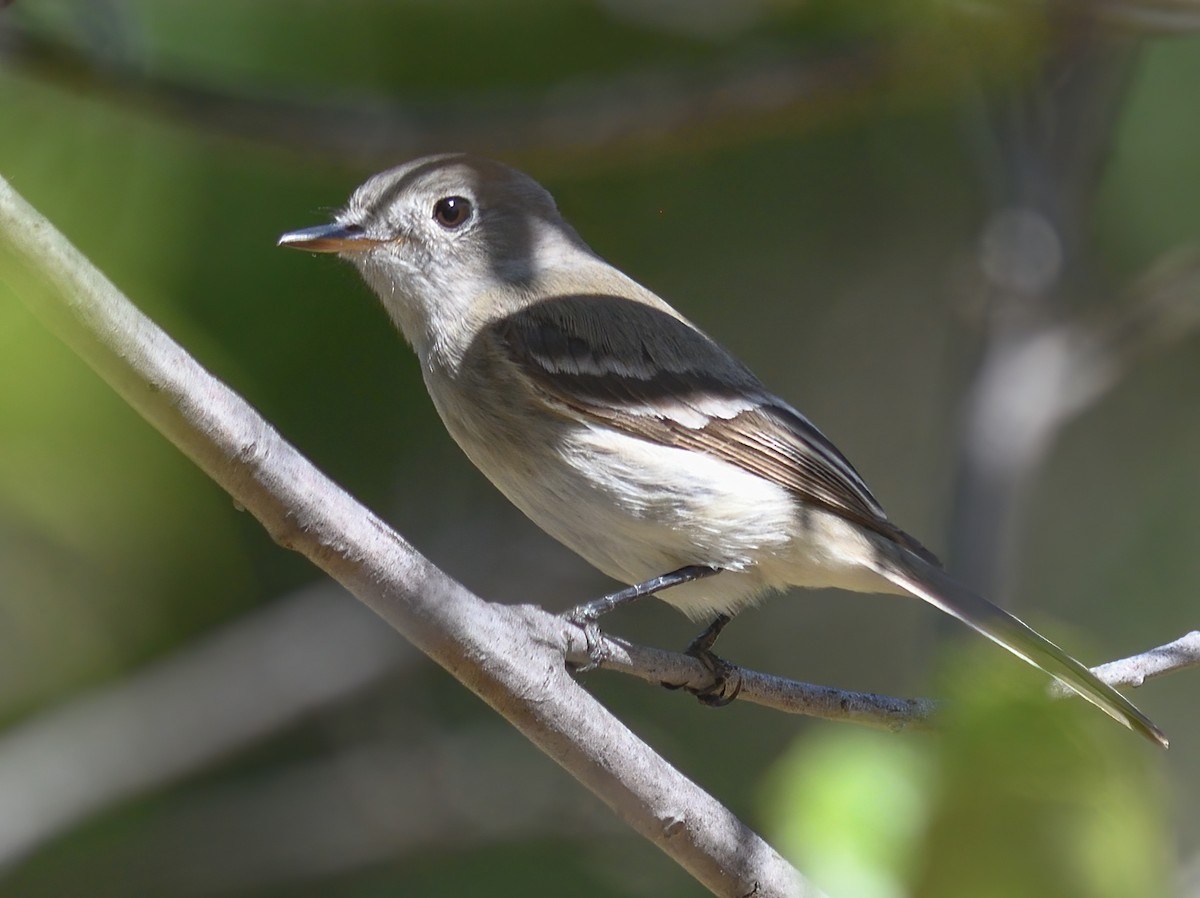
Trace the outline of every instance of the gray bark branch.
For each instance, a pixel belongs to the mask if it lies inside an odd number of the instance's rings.
[[[731,675],[742,680],[737,699],[787,713],[860,724],[893,731],[933,729],[940,704],[932,698],[907,698],[847,690],[797,681],[731,665]],[[632,675],[649,682],[700,689],[712,685],[712,674],[699,660],[686,655],[632,644],[623,640],[605,636],[602,649],[609,656],[600,662],[600,667]],[[1195,630],[1167,644],[1092,668],[1097,677],[1114,686],[1140,687],[1147,680],[1200,665],[1200,630]],[[581,630],[571,635],[567,660],[580,664],[587,660],[586,641]],[[1050,690],[1063,697],[1073,694],[1055,685]]]

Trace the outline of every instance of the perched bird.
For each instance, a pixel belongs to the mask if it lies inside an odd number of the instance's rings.
[[[692,617],[722,620],[771,591],[797,586],[912,595],[931,603],[1051,675],[1128,727],[1165,746],[1166,738],[1132,703],[1030,627],[953,580],[922,545],[893,524],[849,461],[807,418],[764,386],[745,365],[656,295],[596,255],[561,216],[551,195],[530,177],[494,161],[455,154],[425,157],[375,175],[358,188],[333,223],[284,234],[279,245],[339,255],[355,264],[417,354],[428,391],[447,429],[472,462],[530,519],[609,576],[636,587],[625,596],[661,590],[660,598]],[[584,620],[613,603],[583,607]]]

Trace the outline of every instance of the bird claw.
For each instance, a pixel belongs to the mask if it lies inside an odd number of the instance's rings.
[[[685,650],[685,654],[695,658],[702,664],[711,677],[710,683],[696,688],[685,683],[676,683],[662,682],[661,687],[671,690],[684,689],[696,697],[700,703],[710,707],[723,707],[731,703],[739,696],[742,689],[743,680],[735,665],[724,660],[708,649],[698,647],[693,644]]]
[[[723,707],[733,702],[741,692],[743,681],[735,666],[724,660],[708,649],[694,649],[690,647],[686,653],[700,661],[713,678],[706,686],[694,688],[689,687],[688,691],[696,697],[700,703],[710,707]]]
[[[684,688],[702,703],[710,707],[722,707],[734,701],[741,692],[743,680],[736,667],[715,654],[711,649],[717,638],[731,619],[730,615],[720,614],[684,649],[684,654],[697,659],[711,676],[710,683],[700,687],[692,687],[684,683],[661,683],[662,687],[673,690]]]
[[[604,638],[594,615],[588,612],[586,606],[581,606],[565,613],[562,618],[567,622],[583,630],[585,638],[588,661],[582,664],[571,665],[576,673],[583,673],[596,669],[611,656],[606,646]]]

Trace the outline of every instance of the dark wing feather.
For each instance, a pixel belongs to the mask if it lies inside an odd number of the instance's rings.
[[[569,296],[537,303],[496,322],[490,330],[505,356],[546,400],[570,413],[660,444],[707,453],[780,485],[803,499],[880,533],[936,563],[936,559],[915,540],[892,525],[862,479],[836,447],[801,414],[769,393],[750,371],[725,350],[686,322],[645,304],[610,296]]]

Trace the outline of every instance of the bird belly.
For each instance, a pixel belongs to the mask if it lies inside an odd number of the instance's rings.
[[[536,440],[517,438],[508,427],[482,427],[446,418],[447,427],[474,464],[532,521],[605,574],[631,585],[691,564],[721,567],[721,575],[668,589],[658,596],[694,619],[708,618],[718,612],[733,613],[771,591],[792,586],[833,586],[861,591],[891,591],[890,586],[862,566],[859,554],[870,545],[855,526],[822,509],[807,505],[780,485],[706,454],[658,444],[597,424],[554,420]]]

